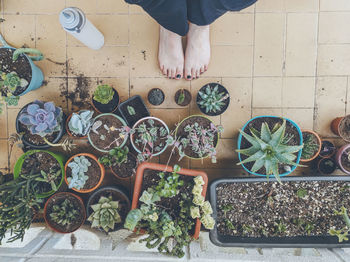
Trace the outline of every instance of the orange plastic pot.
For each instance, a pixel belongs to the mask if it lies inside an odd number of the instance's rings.
[[[322,144],[322,142],[320,136],[315,132],[311,130],[302,130],[302,133],[309,133],[315,136],[317,139],[319,146],[317,153],[312,157],[308,159],[304,159],[300,158],[300,161],[303,162],[309,162],[315,159],[319,154],[321,150]]]
[[[78,196],[72,193],[68,192],[60,192],[51,196],[46,202],[44,208],[44,219],[49,228],[56,232],[65,234],[66,233],[71,233],[75,231],[81,227],[84,223],[86,219],[86,213],[84,204],[82,199]],[[79,226],[74,230],[70,232],[64,232],[54,227],[49,221],[47,211],[48,205],[53,199],[53,198],[58,196],[59,195],[69,195],[75,198],[79,201],[81,208],[83,216],[83,218]]]
[[[80,153],[73,156],[66,162],[65,167],[65,174],[64,178],[67,185],[69,185],[67,178],[67,172],[68,164],[76,157],[81,156],[85,156],[90,158],[97,162],[101,172],[99,181],[93,188],[87,189],[83,189],[79,190],[75,188],[70,188],[73,190],[79,193],[89,193],[97,189],[101,184],[103,180],[105,175],[105,171],[104,167],[98,160],[94,155],[87,153]]]
[[[162,172],[173,172],[173,167],[168,166],[160,164],[145,162],[138,166],[136,173],[136,177],[132,202],[132,209],[136,209],[138,206],[139,199],[142,192],[142,186],[144,171],[148,169],[150,170],[154,170]],[[191,176],[195,177],[198,176],[202,176],[204,183],[203,187],[202,196],[205,198],[208,184],[208,178],[206,173],[201,171],[185,169],[181,169],[178,174],[187,176]],[[194,239],[198,239],[200,231],[201,223],[197,217],[195,227],[195,231],[193,237]],[[140,231],[144,233],[146,231]]]
[[[71,133],[69,129],[68,124],[71,118],[73,113],[71,113],[67,119],[66,122],[66,130],[68,135],[73,138],[78,139],[86,139],[87,137],[87,135],[82,137],[76,136],[75,136]]]

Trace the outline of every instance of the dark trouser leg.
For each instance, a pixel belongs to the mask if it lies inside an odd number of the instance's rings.
[[[182,36],[186,35],[188,31],[187,12],[187,5],[186,0],[124,0],[130,4],[136,4],[140,6],[163,27],[173,32]]]
[[[192,23],[200,26],[207,25],[211,24],[213,22],[228,11],[239,11],[255,3],[258,0],[187,0],[187,14],[188,20]]]

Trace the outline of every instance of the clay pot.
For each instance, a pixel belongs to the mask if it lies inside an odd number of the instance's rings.
[[[342,171],[347,174],[350,175],[350,169],[345,168],[342,162],[342,156],[348,153],[345,151],[349,151],[350,147],[350,144],[347,144],[338,149],[336,155],[335,159],[336,159],[337,164]]]
[[[301,156],[300,161],[303,162],[309,162],[315,159],[319,154],[321,150],[322,142],[320,136],[315,132],[311,130],[302,130],[302,133],[309,133],[316,137],[317,140],[319,145],[318,151],[310,158],[308,159],[303,159]]]
[[[347,142],[350,142],[350,135],[346,133],[348,133],[349,132],[348,127],[349,126],[344,124],[347,123],[349,124],[350,120],[350,115],[348,115],[344,117],[338,117],[334,119],[331,123],[331,129],[333,133],[339,136],[344,140]]]

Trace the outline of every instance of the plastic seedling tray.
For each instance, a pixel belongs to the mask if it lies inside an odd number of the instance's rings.
[[[129,127],[133,127],[134,124],[140,119],[145,117],[150,116],[150,113],[141,97],[138,95],[136,95],[123,102],[119,104],[118,111],[119,113],[123,118],[126,122]],[[135,114],[133,115],[129,114],[128,106],[133,108],[135,110]]]

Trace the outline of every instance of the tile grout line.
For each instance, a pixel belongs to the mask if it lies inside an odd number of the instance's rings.
[[[251,82],[251,96],[250,103],[251,101],[250,110],[250,116],[252,119],[253,113],[253,93],[254,87],[255,63],[255,44],[256,26],[256,5],[254,5],[254,9],[253,24],[253,44],[252,65]]]
[[[316,50],[315,75],[314,94],[314,103],[313,122],[313,130],[315,130],[316,122],[316,117],[318,109],[317,106],[317,99],[318,81],[318,77],[319,79],[318,72],[318,63],[319,55],[318,57],[319,37],[320,18],[320,11],[318,12],[317,21],[317,25]],[[321,0],[319,0],[319,9],[321,5]]]

